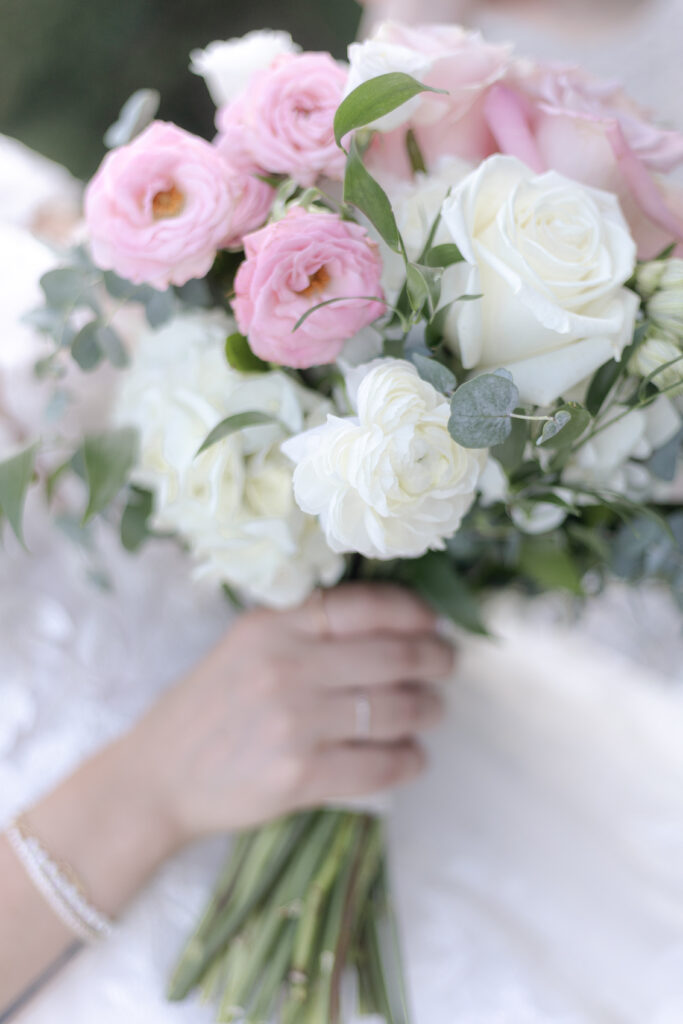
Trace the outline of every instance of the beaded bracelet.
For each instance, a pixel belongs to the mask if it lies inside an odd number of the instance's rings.
[[[94,908],[87,899],[84,888],[72,871],[53,860],[38,838],[31,833],[24,819],[20,817],[10,823],[5,830],[7,840],[36,888],[64,924],[84,942],[91,943],[109,936],[113,930],[113,923],[103,914]]]

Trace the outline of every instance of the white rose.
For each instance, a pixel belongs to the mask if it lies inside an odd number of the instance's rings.
[[[359,86],[372,79],[388,73],[401,72],[420,80],[432,67],[433,59],[428,55],[384,38],[385,26],[381,26],[375,36],[363,42],[352,43],[348,48],[349,74],[345,94],[349,94]],[[379,131],[386,132],[392,131],[409,121],[421,104],[421,97],[418,95],[388,114],[372,122],[371,127]]]
[[[224,418],[243,411],[269,412],[295,434],[321,419],[328,406],[318,395],[303,388],[282,372],[246,376],[229,368],[223,354],[224,338],[235,327],[223,313],[186,314],[140,340],[119,398],[116,417],[119,423],[134,425],[140,433],[140,461],[135,479],[154,493],[154,527],[178,534],[187,544],[198,565],[197,575],[218,582],[225,582],[255,600],[278,607],[297,604],[319,583],[335,583],[343,571],[343,561],[328,549],[316,520],[304,515],[293,500],[291,465],[279,450],[285,434],[279,424],[256,426],[232,434],[197,457],[197,452],[209,432]]]
[[[563,482],[600,491],[611,491],[634,497],[641,497],[651,489],[652,477],[640,460],[646,460],[675,437],[681,427],[681,418],[672,403],[661,395],[654,403],[643,409],[633,409],[620,419],[615,419],[620,407],[610,410],[609,418],[616,420],[598,432],[595,437],[581,446],[563,472]]]
[[[466,161],[455,157],[443,157],[437,162],[430,173],[417,173],[413,181],[394,179],[384,179],[382,183],[390,199],[409,259],[416,262],[423,251],[433,225],[449,192],[471,172],[473,166]],[[405,283],[405,263],[402,257],[389,248],[383,241],[379,239],[384,267],[382,285],[390,302],[395,302]],[[445,270],[442,280],[442,305],[450,302],[461,293],[457,291],[460,281],[456,266]],[[433,240],[434,246],[451,242],[450,232],[444,223],[440,221]]]
[[[582,186],[554,172],[536,175],[517,159],[498,155],[488,159],[458,187],[444,205],[443,218],[468,265],[462,268],[462,292],[483,295],[483,299],[457,305],[458,347],[463,364],[468,370],[505,367],[511,371],[523,401],[547,406],[592,374],[609,359],[619,357],[632,336],[639,302],[637,296],[623,286],[635,268],[636,248],[615,195]]]
[[[212,42],[204,50],[196,49],[191,52],[190,71],[204,78],[212,98],[217,107],[223,106],[245,90],[253,73],[269,67],[278,56],[299,52],[300,48],[293,41],[289,33],[283,31],[255,30],[240,38]]]
[[[449,402],[418,375],[413,365],[403,360],[383,359],[351,371],[348,376],[349,397],[358,415],[346,419],[329,415],[326,424],[286,441],[282,450],[297,464],[294,474],[294,498],[305,512],[319,517],[330,547],[337,552],[357,552],[369,558],[414,558],[431,549],[444,549],[446,540],[455,533],[473,501],[485,453],[466,450],[455,443],[448,432]]]

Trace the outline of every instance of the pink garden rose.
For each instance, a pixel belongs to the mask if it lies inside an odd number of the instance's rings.
[[[218,124],[221,131],[241,126],[244,152],[251,164],[269,173],[286,174],[305,187],[312,185],[322,175],[337,179],[344,177],[345,157],[335,142],[333,129],[334,115],[343,97],[347,73],[328,53],[304,53],[278,57],[268,69],[255,73],[250,81],[248,90],[219,113]]]
[[[205,276],[211,268],[217,251],[232,234],[236,200],[225,161],[212,145],[170,123],[154,122],[132,142],[109,153],[85,191],[85,213],[93,259],[100,268],[109,269],[136,284],[147,283],[163,290],[170,284],[181,285],[191,279]]]
[[[383,299],[380,282],[382,268],[377,246],[360,225],[345,221],[331,213],[308,213],[300,207],[292,207],[284,218],[245,238],[246,258],[236,275],[233,308],[240,329],[248,338],[253,351],[262,359],[290,367],[305,368],[334,361],[347,340],[380,316],[386,310],[383,301],[369,301],[375,297]],[[295,326],[304,313],[332,298],[345,298],[311,314],[295,332]]]
[[[617,194],[638,244],[641,257],[652,256],[672,241],[683,241],[683,193],[661,177],[683,163],[683,136],[677,132],[663,129],[652,123],[647,114],[614,83],[600,80],[578,68],[561,66],[547,67],[520,63],[508,82],[493,89],[488,98],[486,108],[487,120],[501,152],[517,156],[535,171],[554,169],[576,180]]]
[[[216,118],[218,133],[213,144],[226,162],[236,201],[230,235],[224,241],[225,248],[233,249],[241,247],[244,236],[261,227],[269,215],[275,196],[275,190],[261,179],[268,171],[254,162],[249,149],[248,139],[241,112],[245,101],[241,98],[218,110]]]
[[[405,132],[412,128],[428,168],[445,154],[479,162],[496,151],[496,144],[485,117],[485,101],[489,90],[506,75],[510,65],[511,46],[487,43],[478,32],[471,32],[454,25],[409,26],[387,21],[364,43],[352,44],[349,50],[350,68],[348,89],[378,75],[394,71],[404,71],[426,84],[446,91],[448,95],[422,94],[390,115],[380,128],[368,155],[369,167],[396,175],[409,178],[411,171],[405,148]]]

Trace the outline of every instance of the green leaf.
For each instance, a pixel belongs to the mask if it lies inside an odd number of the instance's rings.
[[[448,554],[432,552],[417,560],[410,560],[401,563],[399,569],[400,578],[413,587],[440,613],[471,632],[483,635],[489,635],[483,620],[478,600],[462,576],[453,565]]]
[[[86,372],[95,369],[102,361],[104,353],[99,341],[99,325],[97,321],[90,321],[78,332],[71,345],[71,355],[80,368]]]
[[[141,488],[132,486],[128,500],[121,519],[120,534],[123,546],[127,551],[136,552],[149,536],[148,522],[153,510],[153,493]]]
[[[266,372],[270,365],[262,360],[253,353],[245,336],[239,333],[234,333],[227,338],[225,345],[225,352],[227,361],[234,369],[244,373],[255,372]]]
[[[28,489],[33,478],[35,459],[37,445],[34,444],[10,458],[0,462],[0,514],[6,518],[19,542],[24,546],[24,541],[22,524],[24,507]]]
[[[212,446],[235,432],[254,426],[281,423],[277,418],[265,413],[257,411],[251,411],[232,415],[221,421],[209,434],[197,452],[197,457]]]
[[[136,429],[126,427],[86,438],[81,449],[88,492],[88,503],[83,518],[83,525],[102,511],[118,494],[127,481],[137,459],[138,441]]]
[[[519,563],[521,571],[529,578],[545,590],[566,590],[577,595],[583,595],[581,574],[568,551],[551,538],[523,538],[520,550]]]
[[[430,294],[429,284],[424,275],[415,264],[408,263],[406,267],[406,283],[407,291],[411,306],[414,312],[420,312],[429,298]]]
[[[511,430],[504,443],[491,447],[491,455],[502,465],[509,477],[522,463],[528,438],[528,423],[520,419],[514,419]]]
[[[344,200],[353,205],[366,215],[389,247],[396,252],[402,253],[404,248],[390,201],[378,182],[372,177],[363,164],[355,137],[351,143],[344,181]]]
[[[337,145],[341,147],[342,139],[350,132],[370,124],[401,106],[420,93],[427,92],[447,94],[444,90],[434,89],[419,82],[411,76],[401,72],[392,72],[374,78],[362,84],[352,91],[342,102],[337,110],[334,120],[334,132]]]
[[[568,403],[556,412],[551,420],[545,423],[540,437],[537,442],[538,446],[555,447],[569,447],[583,435],[591,421],[590,413],[577,403]]]
[[[411,167],[414,174],[419,173],[427,173],[426,163],[413,129],[412,128],[407,131],[406,138],[406,148]]]
[[[118,369],[123,369],[129,365],[129,358],[128,353],[121,337],[111,326],[102,326],[98,332],[98,339],[99,345],[111,364]]]
[[[418,353],[414,353],[411,358],[422,379],[426,381],[439,391],[447,395],[452,394],[458,384],[456,378],[449,368],[435,359],[424,356]]]
[[[425,255],[423,262],[429,267],[442,268],[446,268],[450,266],[463,261],[463,257],[458,247],[452,243],[446,243],[431,248]]]
[[[66,267],[49,271],[41,277],[40,284],[49,306],[60,309],[66,309],[81,304],[88,304],[88,298],[87,293],[92,284],[90,279],[92,275],[87,271],[74,267]]]
[[[512,431],[512,415],[519,402],[519,393],[508,371],[501,370],[494,373],[484,374],[462,384],[452,398],[449,430],[454,440],[465,448],[486,448],[502,444]]]
[[[601,409],[608,395],[619,378],[623,370],[623,364],[611,359],[597,370],[591,381],[586,398],[586,407],[591,416],[596,417]]]
[[[175,308],[175,301],[173,291],[170,289],[162,292],[151,288],[149,295],[144,298],[145,314],[147,321],[152,328],[157,328],[163,326],[173,315]]]
[[[348,302],[352,300],[381,303],[383,305],[387,305],[384,299],[378,296],[340,296],[322,302],[315,305],[309,309],[301,316],[292,329],[292,333],[296,332],[308,318],[318,310],[327,306],[341,302]],[[390,310],[392,307],[387,306]],[[399,316],[400,312],[396,311]]]

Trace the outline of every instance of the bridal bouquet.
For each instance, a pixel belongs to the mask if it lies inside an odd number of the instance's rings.
[[[326,53],[301,53],[286,33],[258,32],[193,53],[192,70],[205,77],[216,105],[218,134],[211,143],[155,118],[158,96],[136,93],[107,137],[111,149],[85,193],[87,240],[41,280],[46,302],[30,319],[53,341],[37,372],[53,380],[63,407],[74,361],[85,372],[110,362],[121,373],[110,429],[66,443],[53,402],[54,433],[0,465],[0,509],[19,536],[25,491],[38,478],[72,534],[101,514],[120,525],[122,544],[133,551],[152,533],[177,536],[194,558],[197,575],[222,586],[231,599],[287,607],[346,576],[393,579],[415,588],[464,629],[486,631],[480,596],[504,585],[588,595],[609,575],[662,580],[683,601],[681,486],[676,484],[683,434],[683,261],[673,254],[683,235],[683,199],[665,175],[683,162],[683,136],[657,127],[619,88],[570,67],[540,67],[457,27],[386,24],[339,63]],[[322,809],[242,836],[170,984],[175,1000],[201,985],[224,1021],[337,1022],[348,1017],[341,980],[354,968],[361,1009],[395,1023],[408,1021],[379,823],[369,815]],[[71,520],[59,490],[68,477],[81,481],[83,505]]]

